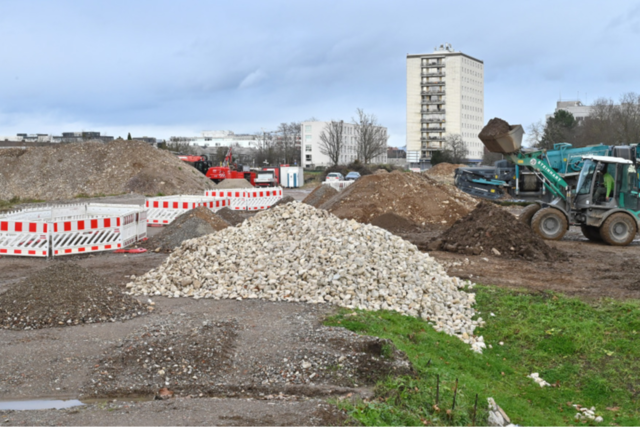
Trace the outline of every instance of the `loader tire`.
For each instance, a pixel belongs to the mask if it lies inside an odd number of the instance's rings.
[[[520,222],[521,222],[527,225],[527,226],[531,226],[531,221],[534,215],[541,209],[540,205],[536,204],[532,204],[525,207],[521,213],[518,218]]]
[[[600,234],[600,230],[599,228],[594,226],[590,226],[582,224],[580,227],[583,234],[588,240],[595,242],[602,242],[602,238]]]
[[[564,214],[557,209],[551,208],[544,208],[535,213],[531,221],[531,227],[533,231],[545,240],[560,240],[565,234],[568,227],[567,220]]]
[[[630,244],[633,240],[637,232],[637,226],[635,220],[627,214],[621,213],[614,213],[605,220],[600,229],[600,234],[603,240],[610,245],[617,246],[625,246]]]

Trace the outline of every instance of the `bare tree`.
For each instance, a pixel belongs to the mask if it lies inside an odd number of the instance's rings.
[[[462,138],[460,134],[452,134],[447,136],[445,140],[445,147],[443,151],[447,154],[451,162],[455,164],[463,163],[467,160],[469,152],[467,147]]]
[[[590,114],[581,121],[579,128],[579,139],[582,145],[589,145],[601,143],[609,145],[616,145],[636,143],[640,141],[640,95],[633,93],[627,93],[621,96],[618,106],[610,99],[606,99],[602,98],[595,101],[591,107]]]
[[[504,159],[503,158],[502,154],[498,153],[493,153],[489,151],[485,146],[483,150],[483,155],[481,163],[483,165],[487,165],[491,166],[495,164],[496,161],[500,160]]]
[[[268,165],[276,165],[280,156],[280,151],[277,146],[275,136],[273,132],[262,131],[262,132],[256,134],[256,138],[257,144],[255,154],[255,165],[260,167]]]
[[[293,163],[301,158],[301,122],[292,122],[288,124],[292,142],[292,148],[290,157],[286,159],[285,163],[289,164]]]
[[[166,149],[170,151],[186,155],[195,155],[198,151],[196,147],[189,144],[189,142],[172,140],[162,146],[162,148]]]
[[[362,109],[358,108],[357,111],[358,117],[353,120],[356,130],[357,157],[365,164],[369,164],[371,160],[383,154],[387,151],[387,146],[388,136],[385,129],[378,124],[376,116],[372,114],[366,114]]]
[[[344,144],[344,121],[332,121],[325,126],[325,128],[320,135],[320,141],[319,145],[321,153],[327,155],[330,159],[333,166],[338,165]]]

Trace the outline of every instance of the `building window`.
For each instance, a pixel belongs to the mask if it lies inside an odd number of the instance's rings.
[[[305,147],[305,151],[310,152],[312,151],[312,145],[308,144],[306,144]]]
[[[312,125],[305,125],[305,132],[311,132],[312,130]]]
[[[306,161],[311,162],[312,160],[312,155],[306,155],[305,158]]]
[[[312,138],[312,136],[310,135],[305,135],[305,139],[306,141],[310,141]]]

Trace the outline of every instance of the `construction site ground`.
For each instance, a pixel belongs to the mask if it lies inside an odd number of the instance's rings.
[[[342,424],[348,420],[341,411],[326,403],[327,397],[348,398],[371,396],[372,382],[357,384],[357,372],[368,369],[364,361],[353,362],[354,381],[332,378],[315,386],[268,386],[258,389],[245,389],[257,363],[274,372],[288,372],[288,362],[308,351],[315,351],[322,341],[332,336],[332,352],[351,358],[359,336],[350,333],[337,340],[332,329],[321,325],[324,318],[335,309],[331,306],[255,301],[174,299],[154,296],[155,309],[148,315],[124,322],[24,331],[0,330],[0,400],[59,399],[76,399],[83,385],[90,381],[96,361],[131,333],[146,325],[194,317],[232,324],[235,337],[227,350],[234,360],[226,385],[216,397],[183,396],[166,400],[115,401],[105,400],[74,408],[56,411],[16,411],[0,413],[0,421],[7,425],[138,425],[142,424],[171,425],[199,424],[220,425],[317,425]],[[534,293],[554,291],[586,299],[609,298],[619,299],[640,298],[640,240],[621,248],[588,242],[577,229],[572,229],[562,241],[548,243],[570,255],[568,259],[560,262],[504,259],[499,256],[469,255],[440,251],[428,252],[446,267],[448,274],[483,284],[525,289]],[[148,252],[141,254],[101,254],[73,256],[73,261],[123,288],[132,274],[138,276],[160,265],[169,254]],[[0,256],[0,294],[36,271],[58,262],[67,262],[72,257],[52,260]],[[412,240],[430,241],[445,229],[431,228],[400,236]],[[143,203],[144,197],[123,196],[81,200],[115,203]],[[285,194],[302,201],[310,190],[286,190]],[[150,236],[158,232],[161,228],[148,228]],[[519,209],[511,207],[507,211],[517,215]]]

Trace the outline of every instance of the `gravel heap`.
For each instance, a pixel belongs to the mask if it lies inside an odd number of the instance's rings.
[[[241,179],[225,179],[217,184],[215,188],[218,189],[235,189],[254,188],[249,181],[245,179],[239,178]]]
[[[364,223],[369,223],[376,217],[384,213],[393,212],[422,226],[450,226],[458,219],[467,215],[478,202],[470,196],[453,186],[441,183],[423,174],[399,172],[395,171],[388,174],[363,176],[334,197],[317,207],[327,210],[340,218],[351,219]]]
[[[338,190],[335,189],[329,185],[321,184],[315,188],[302,202],[315,207],[319,207],[334,196],[338,194]]]
[[[147,308],[140,303],[136,299],[124,294],[116,287],[109,284],[102,278],[76,264],[68,262],[54,262],[51,266],[38,271],[23,281],[11,287],[4,293],[0,295],[0,327],[7,329],[40,329],[44,328],[70,326],[85,323],[99,323],[130,319],[147,313]]]
[[[227,208],[229,207],[224,207],[216,212],[217,217],[218,216],[233,226],[236,226],[242,223],[249,216],[242,211],[238,211]]]
[[[109,143],[86,143],[52,144],[48,147],[34,147],[23,149],[0,150],[0,199],[8,200],[14,197],[48,200],[67,199],[79,196],[100,196],[133,192],[141,194],[154,195],[161,192],[166,195],[177,194],[201,194],[205,190],[213,187],[212,182],[201,173],[166,150],[157,149],[145,142],[116,140]]]
[[[179,216],[159,233],[148,240],[140,246],[159,252],[162,251],[170,251],[181,245],[183,241],[199,237],[219,231],[231,225],[228,222],[214,213],[206,207],[201,206]]]
[[[566,254],[557,249],[550,247],[529,227],[517,220],[515,216],[489,202],[481,202],[476,209],[467,216],[458,221],[435,241],[433,249],[439,248],[446,251],[477,255],[483,254],[508,258],[522,258],[530,260],[543,260],[555,261],[567,258]]]
[[[160,266],[126,285],[132,295],[160,295],[175,297],[249,299],[258,298],[274,301],[289,301],[313,303],[332,303],[343,307],[373,310],[387,309],[422,318],[434,324],[435,329],[459,337],[479,352],[484,344],[482,337],[473,336],[474,330],[483,320],[474,320],[474,294],[460,290],[469,283],[448,276],[442,266],[427,254],[420,252],[414,245],[377,227],[339,219],[326,212],[301,203],[291,203],[258,214],[238,227],[230,227],[213,235],[187,241]]]

